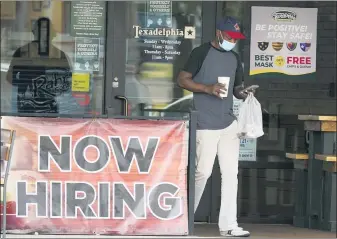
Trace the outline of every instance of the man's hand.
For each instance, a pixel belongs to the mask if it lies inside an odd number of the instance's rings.
[[[219,95],[222,93],[226,93],[226,85],[219,83],[215,83],[217,84],[211,85],[206,86],[205,91],[208,94],[216,96],[220,98],[223,98]]]
[[[241,94],[244,98],[245,99],[247,98],[250,93],[253,93],[251,94],[255,95],[256,89],[260,87],[257,85],[253,85],[251,86],[250,86],[246,88],[241,91],[240,92],[240,96]]]

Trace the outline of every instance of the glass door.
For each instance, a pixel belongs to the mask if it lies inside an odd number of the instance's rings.
[[[187,60],[192,49],[202,43],[202,16],[203,2],[193,1],[129,1],[117,2],[113,1],[108,3],[106,74],[106,106],[109,116],[120,113],[136,116],[177,116],[185,114],[189,111],[191,99],[190,92],[184,91],[176,85],[176,76]],[[125,105],[127,98],[127,110]]]
[[[55,1],[47,0],[43,1],[1,1],[1,114],[21,115],[26,113],[38,116],[42,114],[71,115],[101,115],[105,113],[104,104],[104,94],[105,80],[108,76],[106,70],[106,52],[107,48],[106,39],[106,19],[107,3],[103,1]]]
[[[109,116],[127,113],[130,116],[155,116],[178,117],[185,116],[192,106],[192,94],[179,88],[176,83],[176,76],[187,60],[193,48],[213,39],[215,35],[216,11],[216,2],[198,1],[129,1],[119,2],[112,1],[108,3],[106,58],[106,106]],[[212,202],[211,193],[211,184],[209,183],[202,199],[203,207],[199,207],[195,217],[196,221],[208,222],[211,217]]]

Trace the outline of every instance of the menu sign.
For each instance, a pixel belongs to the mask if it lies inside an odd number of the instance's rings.
[[[71,1],[71,26],[72,36],[79,37],[104,37],[105,29],[105,23],[106,5],[105,1]]]

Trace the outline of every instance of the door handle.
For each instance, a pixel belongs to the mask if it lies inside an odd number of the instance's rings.
[[[124,116],[128,116],[128,100],[125,96],[117,95],[115,98],[123,101],[124,103],[124,108],[123,106],[124,110]]]

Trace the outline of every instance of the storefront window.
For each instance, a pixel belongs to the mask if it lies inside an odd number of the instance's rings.
[[[192,49],[201,44],[201,2],[150,1],[135,2],[128,2],[128,14],[126,14],[129,32],[129,35],[127,40],[126,77],[125,93],[130,103],[130,110],[132,115],[159,115],[158,109],[170,110],[169,106],[182,97],[190,98],[187,92],[178,87],[176,83],[176,78],[179,72],[187,60]]]
[[[59,114],[102,114],[103,98],[104,61],[105,21],[106,3],[102,1],[56,1],[47,0],[43,1],[1,1],[1,114],[15,114],[28,113],[34,115],[54,113]]]

